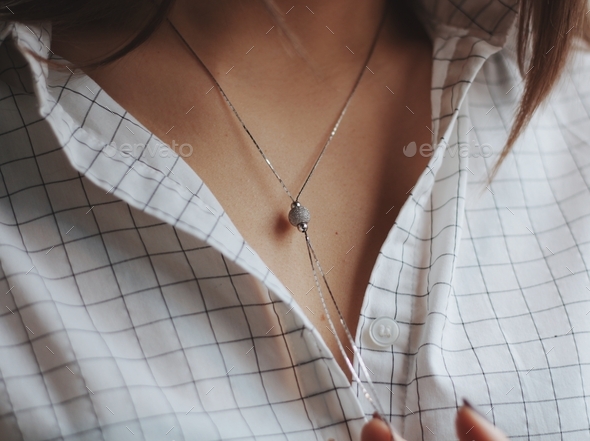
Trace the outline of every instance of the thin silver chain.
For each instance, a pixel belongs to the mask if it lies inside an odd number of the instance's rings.
[[[348,367],[357,383],[361,388],[365,397],[371,404],[377,413],[384,417],[383,408],[377,397],[374,385],[369,375],[368,370],[363,360],[334,297],[306,230],[304,232],[309,257],[313,272],[316,287],[318,291],[324,311],[330,325],[331,331],[335,336],[339,348]],[[212,73],[168,17],[167,20],[177,35],[206,71],[213,81],[228,105],[259,152],[293,203],[297,202],[316,169],[328,146],[331,142],[335,135],[363,76],[365,68],[373,54],[381,29],[385,20],[387,10],[386,6],[365,61],[349,95],[320,153],[303,184],[296,198],[292,196],[286,185],[274,167],[247,127],[228,97]],[[338,336],[325,302],[318,277],[314,266],[316,265],[327,288],[338,315],[341,324],[351,345],[373,395],[367,391],[350,361]]]
[[[363,66],[346,101],[343,106],[336,122],[310,172],[304,182],[296,198],[293,198],[286,185],[262,149],[249,130],[215,77],[209,69],[175,26],[169,18],[167,19],[175,32],[180,38],[189,50],[196,58],[212,79],[228,105],[259,152],[262,156],[277,179],[278,179],[286,193],[294,203],[298,201],[300,196],[311,178],[325,152],[335,135],[363,76],[365,68],[368,64],[373,52],[384,20],[385,14],[383,16]]]

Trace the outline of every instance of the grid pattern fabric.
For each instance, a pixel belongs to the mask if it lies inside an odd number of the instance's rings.
[[[204,182],[190,167],[86,76],[48,70],[24,49],[47,57],[51,27],[0,23],[0,364],[0,432],[5,440],[356,440],[372,408],[354,383],[350,385],[318,332],[284,286],[246,242]],[[463,396],[474,403],[514,440],[590,440],[590,154],[590,56],[581,53],[568,69],[547,104],[537,113],[490,187],[484,184],[510,129],[511,119],[523,87],[515,62],[515,3],[496,0],[422,2],[419,12],[433,40],[432,127],[438,147],[410,194],[381,250],[364,297],[356,338],[384,409],[397,431],[409,440],[455,440],[452,420]],[[390,348],[377,348],[366,338],[370,324],[382,315],[395,319],[401,335]],[[141,143],[144,148],[129,155],[116,146]],[[482,155],[484,144],[497,154]]]

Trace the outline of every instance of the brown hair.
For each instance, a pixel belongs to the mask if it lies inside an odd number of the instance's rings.
[[[491,180],[535,111],[547,97],[559,78],[577,41],[583,40],[590,44],[590,17],[586,11],[588,0],[520,0],[518,35],[518,61],[520,72],[524,79],[524,92],[512,127],[505,146],[492,171]],[[130,23],[136,25],[132,37],[126,41],[114,52],[93,63],[89,67],[108,64],[133,50],[147,40],[166,18],[175,0],[0,0],[0,20],[34,23],[50,21],[54,29],[64,31],[95,27],[115,29],[120,23],[128,27]],[[280,20],[270,0],[262,0],[275,19]]]
[[[490,176],[490,180],[495,176],[499,167],[536,110],[549,94],[559,77],[569,58],[575,44],[581,40],[590,43],[590,21],[586,8],[590,7],[588,0],[520,0],[520,4],[517,49],[519,70],[524,79],[524,92],[512,127],[505,146]]]

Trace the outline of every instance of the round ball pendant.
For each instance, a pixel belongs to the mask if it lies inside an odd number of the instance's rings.
[[[289,211],[288,218],[291,224],[299,229],[299,231],[304,232],[307,230],[310,219],[310,214],[308,209],[303,206],[298,202],[293,202],[291,205],[291,210]]]

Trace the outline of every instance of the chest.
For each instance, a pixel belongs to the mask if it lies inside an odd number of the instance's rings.
[[[403,127],[404,118],[389,109],[386,115],[391,123],[384,125],[367,99],[358,98],[359,107],[351,109],[333,141],[325,152],[298,200],[311,212],[308,234],[330,289],[326,286],[317,266],[314,274],[304,235],[288,222],[291,200],[254,145],[239,131],[229,134],[226,141],[217,134],[208,139],[206,146],[196,154],[183,159],[200,175],[225,210],[240,234],[290,292],[319,332],[345,374],[351,378],[344,356],[337,344],[336,335],[345,346],[350,360],[353,354],[329,291],[331,291],[346,324],[354,338],[366,290],[380,250],[393,226],[398,213],[430,158],[426,155],[405,156],[403,147],[414,139],[423,143],[428,142],[429,132],[413,126]],[[306,139],[283,140],[283,149],[273,148],[273,142],[260,143],[270,161],[292,195],[297,195],[317,157],[318,149],[298,149],[292,145],[305,144]],[[426,124],[429,118],[427,104],[416,102],[412,105],[420,114],[416,121]],[[281,140],[280,123],[271,118],[269,124],[278,128],[271,135]],[[183,139],[198,139],[193,131],[175,132]],[[320,284],[324,300],[319,296],[315,276]],[[328,313],[336,328],[334,333],[328,319]],[[378,100],[378,109],[384,110]]]
[[[231,160],[224,164],[232,169],[232,179],[216,179],[211,173],[208,185],[216,195],[241,234],[290,292],[319,332],[346,375],[351,378],[342,352],[338,347],[336,335],[345,346],[346,355],[352,360],[353,351],[339,320],[340,313],[354,338],[367,286],[380,250],[394,224],[397,215],[427,163],[428,157],[410,158],[414,161],[405,161],[401,147],[398,155],[389,143],[365,144],[351,136],[348,141],[333,145],[333,151],[328,151],[301,196],[300,201],[310,212],[308,235],[325,277],[325,281],[314,259],[313,269],[304,234],[290,224],[287,217],[291,202],[261,157],[256,157],[255,172],[230,166]],[[256,188],[248,183],[254,181],[252,175],[264,181],[267,188],[257,193]],[[317,289],[316,278],[321,288],[323,302]],[[294,187],[289,190],[295,195],[299,188]],[[328,319],[328,313],[335,327],[334,331]],[[217,176],[227,173],[220,169]],[[243,182],[238,186],[233,179]],[[267,201],[260,194],[268,195]]]

